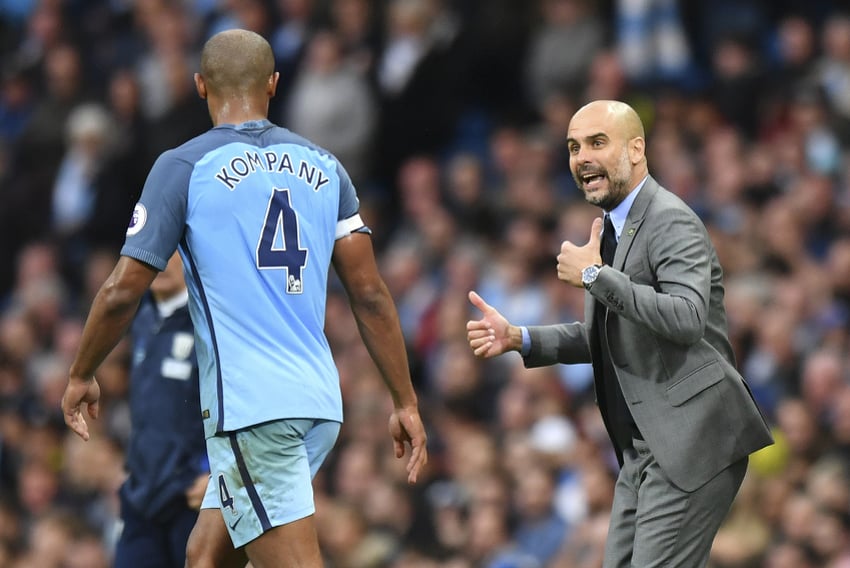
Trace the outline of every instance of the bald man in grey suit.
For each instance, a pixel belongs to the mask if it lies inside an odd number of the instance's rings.
[[[700,567],[707,563],[712,542],[744,478],[749,454],[772,443],[770,431],[734,361],[734,355],[728,338],[721,265],[702,221],[683,201],[660,186],[648,173],[643,126],[635,110],[620,101],[595,101],[580,108],[571,119],[567,139],[571,171],[587,201],[604,209],[605,217],[594,220],[588,244],[581,246],[565,241],[558,256],[558,278],[567,284],[585,288],[585,322],[525,327],[515,326],[474,292],[469,293],[471,303],[482,311],[482,319],[467,322],[468,342],[477,357],[487,358],[519,350],[527,368],[554,364],[593,363],[596,399],[620,464],[605,553],[604,568]]]

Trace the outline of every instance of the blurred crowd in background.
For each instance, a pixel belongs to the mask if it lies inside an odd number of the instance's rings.
[[[725,270],[730,332],[739,365],[774,430],[777,444],[755,455],[733,511],[715,540],[712,568],[846,568],[850,566],[850,10],[848,2],[771,0],[0,0],[0,560],[0,566],[16,568],[106,568],[119,527],[116,491],[123,478],[123,453],[128,436],[128,343],[123,341],[98,372],[103,398],[91,441],[84,443],[65,428],[58,404],[90,301],[112,268],[135,200],[156,155],[210,128],[209,117],[192,84],[200,49],[209,35],[234,26],[255,30],[272,44],[282,78],[269,117],[336,153],[354,178],[387,282],[397,302],[430,437],[432,459],[420,484],[408,487],[402,461],[393,459],[386,421],[390,400],[363,346],[340,286],[332,282],[326,328],[340,371],[347,417],[338,444],[315,482],[320,539],[329,568],[598,568],[617,467],[593,397],[589,365],[525,370],[518,355],[485,362],[474,359],[466,343],[465,322],[473,316],[466,293],[473,288],[517,325],[571,321],[582,318],[583,292],[556,280],[555,257],[563,240],[585,243],[597,209],[585,204],[569,173],[564,141],[570,115],[584,102],[599,98],[626,100],[646,123],[650,173],[695,208],[709,229]]]

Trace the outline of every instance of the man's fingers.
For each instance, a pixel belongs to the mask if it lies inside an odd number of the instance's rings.
[[[486,342],[495,341],[495,332],[490,328],[485,328],[483,329],[479,329],[468,331],[467,338],[471,348],[475,348]]]
[[[90,438],[86,422],[78,408],[71,414],[66,414],[65,421],[70,428],[86,442]]]
[[[87,410],[90,417],[97,420],[99,413],[99,402],[92,402],[87,405]]]
[[[417,481],[419,471],[427,461],[427,436],[418,414],[394,413],[390,420],[390,431],[392,436],[395,456],[400,459],[407,453],[405,444],[410,444],[410,456],[406,465],[406,469],[408,473],[408,482],[412,484]]]
[[[476,340],[485,339],[494,339],[495,335],[494,330],[486,326],[473,329],[469,329],[467,335],[469,341],[471,342]]]
[[[407,467],[408,473],[408,484],[415,484],[418,479],[418,475],[421,465],[416,458],[416,454],[413,454],[411,457]]]
[[[477,357],[482,358],[486,358],[488,355],[492,346],[492,342],[489,340],[477,347],[473,347],[473,354]]]
[[[70,380],[62,397],[60,404],[66,425],[83,439],[87,441],[90,437],[82,406],[86,405],[86,411],[90,418],[97,419],[99,415],[99,387],[93,377],[91,382]]]
[[[415,484],[418,478],[418,474],[420,466],[414,462],[414,457],[412,455],[407,467],[408,473],[408,484]]]
[[[427,462],[427,453],[423,444],[412,445],[411,456],[407,466],[408,474],[408,482],[412,484],[417,482],[419,473],[422,468]]]
[[[495,334],[493,329],[488,327],[482,320],[477,322],[470,322],[466,325],[468,330],[467,337],[468,343],[473,352],[476,357],[485,357],[495,340]]]

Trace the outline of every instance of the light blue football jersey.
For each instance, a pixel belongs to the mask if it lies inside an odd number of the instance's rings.
[[[358,214],[359,202],[350,178],[334,156],[291,132],[264,120],[216,127],[176,148],[163,153],[153,166],[133,215],[121,253],[163,270],[173,251],[178,248],[184,263],[200,370],[201,409],[207,437],[282,418],[309,418],[342,421],[342,404],[338,375],[324,331],[328,271],[335,240],[356,231],[368,231]]]

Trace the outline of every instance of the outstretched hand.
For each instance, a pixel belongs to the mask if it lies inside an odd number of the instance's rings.
[[[468,297],[471,303],[482,312],[482,318],[478,320],[471,320],[467,322],[467,336],[470,347],[477,358],[491,358],[511,350],[520,350],[522,341],[520,329],[512,326],[504,316],[494,308],[488,304],[475,291],[470,291]]]
[[[426,464],[428,459],[427,448],[427,437],[423,423],[417,409],[406,408],[396,408],[391,415],[389,421],[389,430],[393,439],[395,458],[402,458],[406,452],[405,443],[410,444],[411,450],[406,469],[408,473],[408,484],[416,483],[420,471]]]
[[[593,222],[588,243],[582,246],[578,246],[569,241],[564,241],[561,246],[560,253],[557,257],[557,273],[559,279],[575,287],[582,287],[581,271],[591,265],[602,263],[600,248],[602,225],[602,218],[596,218]]]
[[[70,428],[84,440],[88,441],[90,437],[87,424],[82,413],[82,404],[86,403],[88,415],[93,419],[97,419],[99,412],[100,387],[94,376],[87,380],[70,377],[61,401],[61,406],[65,422]]]

